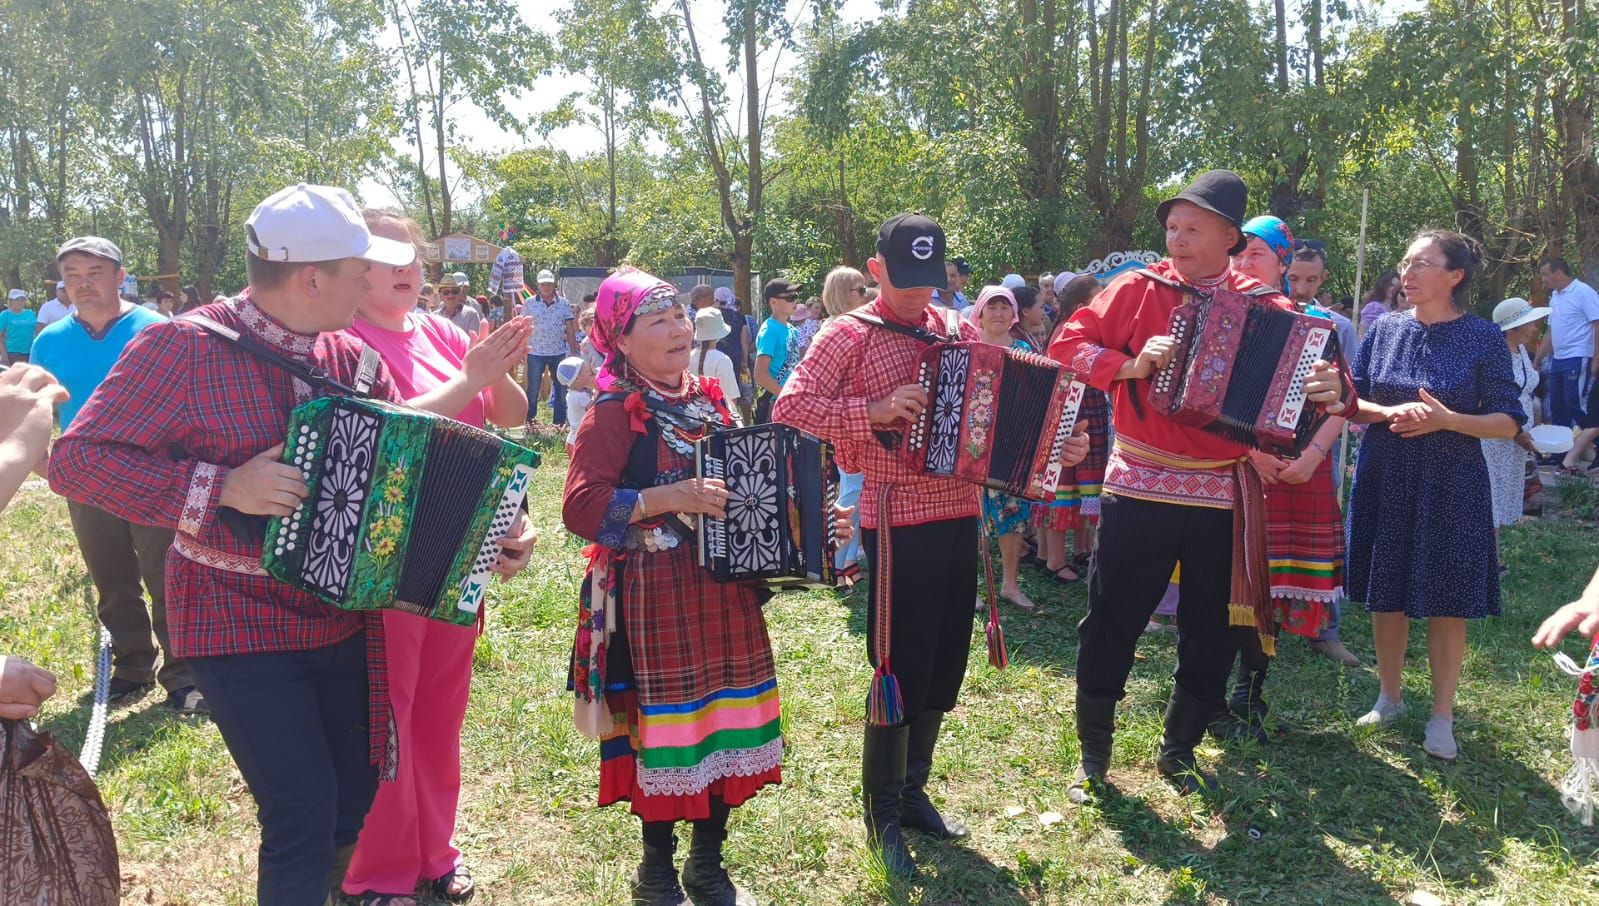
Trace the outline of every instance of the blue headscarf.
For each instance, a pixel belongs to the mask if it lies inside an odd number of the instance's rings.
[[[1290,229],[1286,223],[1277,217],[1269,215],[1261,215],[1251,219],[1244,224],[1242,231],[1245,235],[1258,237],[1274,251],[1285,265],[1289,264],[1293,252],[1294,238]]]

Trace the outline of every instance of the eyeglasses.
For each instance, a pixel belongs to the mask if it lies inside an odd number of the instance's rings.
[[[864,297],[867,293],[867,288],[863,285],[851,288],[850,292],[859,294]]]
[[[797,302],[798,298],[797,293],[792,295],[782,295],[775,297],[789,302]]]
[[[451,296],[460,295],[464,292],[459,289],[443,289],[438,291],[440,295]]]

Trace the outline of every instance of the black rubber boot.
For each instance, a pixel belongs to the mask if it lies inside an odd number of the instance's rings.
[[[722,847],[727,835],[726,828],[729,809],[719,798],[713,798],[711,815],[708,819],[694,821],[689,854],[685,861],[681,877],[683,889],[696,906],[756,906],[756,901],[733,883],[722,862]]]
[[[944,841],[969,836],[969,829],[962,821],[943,817],[926,794],[925,787],[930,775],[934,752],[945,712],[927,711],[910,722],[907,755],[907,766],[900,807],[901,827],[926,833]]]
[[[868,725],[865,730],[863,746],[863,793],[865,822],[871,844],[878,849],[889,872],[902,878],[915,877],[916,868],[905,841],[901,826],[900,809],[906,777],[910,726],[881,727]]]
[[[1092,785],[1104,783],[1111,759],[1115,721],[1116,698],[1090,695],[1079,691],[1076,697],[1076,720],[1081,759],[1073,784],[1068,790],[1068,799],[1076,804],[1084,804],[1092,800]]]
[[[631,890],[633,906],[691,906],[679,883],[673,859],[675,851],[675,838],[672,832],[673,822],[645,822],[643,826],[643,859],[633,875]]]
[[[1199,790],[1204,782],[1198,771],[1194,748],[1201,741],[1218,705],[1205,702],[1191,695],[1180,686],[1174,686],[1165,714],[1165,730],[1157,761],[1158,771],[1171,782],[1180,794],[1189,795]]]

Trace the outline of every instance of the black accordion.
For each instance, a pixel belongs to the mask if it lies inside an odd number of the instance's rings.
[[[697,536],[698,560],[720,582],[756,581],[773,586],[833,585],[835,580],[832,506],[838,495],[832,445],[798,429],[776,423],[714,432],[697,441],[695,476],[724,480],[729,493],[724,519],[701,514]]]

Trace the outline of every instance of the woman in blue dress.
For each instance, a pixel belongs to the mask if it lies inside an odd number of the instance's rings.
[[[1372,425],[1360,447],[1347,521],[1347,594],[1371,611],[1381,690],[1373,709],[1356,721],[1361,726],[1388,726],[1402,713],[1401,673],[1411,619],[1426,619],[1434,704],[1423,744],[1429,755],[1452,761],[1459,753],[1453,734],[1453,705],[1464,653],[1467,620],[1500,614],[1500,592],[1489,479],[1479,440],[1515,437],[1523,416],[1506,343],[1493,323],[1466,312],[1467,290],[1480,263],[1480,245],[1455,232],[1429,230],[1416,235],[1400,265],[1401,283],[1414,309],[1382,316],[1366,335],[1352,368],[1359,399],[1353,420]]]

